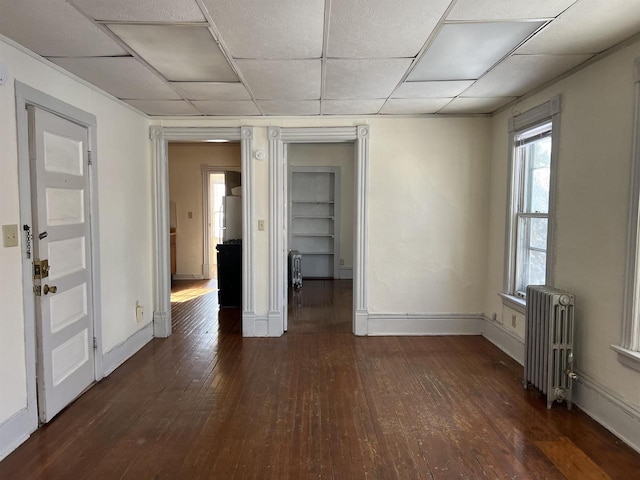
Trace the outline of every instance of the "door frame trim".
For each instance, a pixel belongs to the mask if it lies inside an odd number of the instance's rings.
[[[270,232],[269,269],[270,273],[269,292],[269,336],[282,336],[285,327],[287,300],[287,294],[286,241],[283,234],[286,218],[284,218],[286,201],[285,194],[287,174],[286,145],[292,143],[343,143],[348,142],[354,144],[355,209],[353,275],[353,323],[352,330],[355,335],[368,335],[367,263],[368,257],[368,208],[367,204],[369,157],[370,125],[359,125],[351,127],[268,127],[270,173],[269,186],[269,213],[273,227]]]
[[[16,80],[15,85],[16,114],[20,215],[20,225],[27,224],[32,226],[31,194],[28,120],[26,106],[32,105],[87,128],[88,132],[88,149],[91,153],[92,167],[88,169],[88,176],[91,202],[90,209],[90,241],[92,269],[90,282],[93,298],[93,331],[98,345],[94,352],[94,379],[97,381],[104,377],[103,364],[101,302],[98,191],[97,164],[98,159],[97,144],[97,121],[94,115],[33,88]],[[26,259],[24,241],[21,241],[24,322],[27,393],[27,417],[29,434],[38,428],[38,415],[36,375],[36,325],[34,297],[32,293],[31,259]]]
[[[168,145],[168,141],[191,142],[203,142],[209,140],[223,140],[235,142],[239,141],[241,145],[241,170],[243,178],[242,212],[243,216],[242,273],[242,314],[243,336],[255,337],[255,294],[254,249],[252,228],[254,221],[254,171],[252,159],[254,140],[253,127],[248,126],[234,127],[174,127],[150,126],[150,137],[152,145],[154,227],[154,249],[155,253],[153,330],[155,337],[167,337],[171,335],[170,268],[169,245],[170,228],[169,219]]]

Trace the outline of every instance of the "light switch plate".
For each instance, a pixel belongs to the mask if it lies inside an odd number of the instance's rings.
[[[258,230],[260,231],[264,231],[265,229],[265,221],[263,220],[258,220]]]
[[[18,227],[16,223],[12,225],[2,225],[3,239],[3,243],[4,247],[18,247]]]

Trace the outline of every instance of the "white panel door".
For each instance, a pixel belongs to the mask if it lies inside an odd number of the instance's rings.
[[[31,167],[33,235],[34,259],[49,260],[48,277],[45,272],[42,279],[34,279],[37,322],[38,348],[37,362],[38,402],[40,421],[47,422],[85,390],[95,380],[94,363],[89,210],[88,141],[88,130],[57,115],[29,106],[30,163]]]

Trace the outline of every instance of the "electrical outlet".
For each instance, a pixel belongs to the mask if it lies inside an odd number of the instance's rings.
[[[344,259],[340,259],[340,264],[342,267],[345,263]]]
[[[516,328],[517,324],[517,319],[516,315],[512,315],[512,327]]]
[[[188,214],[188,219],[192,219],[193,217],[193,212],[189,211]]]
[[[4,247],[14,247],[18,246],[18,226],[15,224],[11,225],[2,225],[3,239],[3,243]]]
[[[144,311],[143,306],[136,302],[136,321],[138,322],[142,322],[143,320],[143,315]]]
[[[497,320],[497,314],[495,311],[492,315],[492,321],[496,322]]]
[[[260,231],[264,231],[265,229],[265,221],[263,220],[258,220],[258,230]]]

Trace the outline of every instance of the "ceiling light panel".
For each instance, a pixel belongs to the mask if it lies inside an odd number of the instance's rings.
[[[335,1],[331,3],[331,13],[329,22],[327,55],[331,57],[360,58],[415,57],[418,53],[450,4],[450,0],[370,0],[366,2],[356,1]]]
[[[253,101],[235,101],[215,100],[213,101],[195,101],[193,102],[197,109],[207,115],[234,116],[249,116],[262,115],[256,106]]]
[[[181,95],[190,100],[250,100],[251,98],[244,85],[240,83],[210,82],[171,82],[171,84]]]
[[[108,24],[109,28],[145,60],[166,78],[173,81],[213,81],[222,82],[239,81],[206,26],[170,25]]]
[[[200,115],[200,112],[187,102],[180,100],[126,100],[129,104],[149,115]]]
[[[522,46],[517,53],[530,54],[574,54],[599,53],[628,38],[640,31],[640,0],[580,0]]]
[[[92,58],[50,58],[51,61],[90,83],[121,99],[177,99],[181,97],[156,75],[133,57],[94,57]]]
[[[506,20],[551,18],[557,16],[577,1],[575,0],[511,0],[507,1],[501,0],[458,0],[446,19],[450,21]]]
[[[325,90],[324,99],[359,99],[386,98],[390,95],[406,72],[411,63],[411,59],[328,59],[326,67]]]
[[[321,93],[321,60],[310,59],[308,60],[236,60],[237,66],[256,99],[269,100],[279,99],[296,100],[313,100],[320,99]]]
[[[491,113],[514,100],[515,100],[515,97],[503,97],[467,98],[459,97],[454,99],[437,113],[456,114],[486,114]]]
[[[261,109],[266,115],[281,116],[317,115],[320,114],[320,100],[310,101],[293,101],[271,100],[262,100],[257,102]]]
[[[207,9],[233,57],[238,58],[267,59],[291,59],[320,58],[322,54],[325,0],[280,0],[276,1],[242,0],[227,1],[221,0],[204,0]]]
[[[489,23],[473,23],[445,24],[435,39],[408,78],[412,81],[441,80],[469,80],[478,78],[525,39],[541,26],[545,22],[493,22]]]
[[[450,102],[452,98],[438,98],[436,99],[389,99],[382,108],[380,113],[385,114],[430,114],[435,113]]]
[[[394,98],[422,98],[455,97],[461,93],[475,82],[472,80],[461,80],[457,81],[437,81],[415,82],[406,82],[398,87],[392,96]]]
[[[386,99],[371,99],[367,100],[322,100],[322,110],[323,114],[332,115],[360,115],[377,114],[384,103]]]
[[[195,0],[108,0],[71,0],[78,8],[96,20],[115,21],[169,22],[204,22],[205,18]]]
[[[18,2],[12,1],[1,1],[0,32],[4,35],[42,56],[102,56],[123,55],[127,53],[117,43],[74,8],[63,0],[51,0],[44,2],[40,0],[22,0]]]
[[[502,62],[489,72],[461,95],[468,97],[487,97],[510,96],[520,96],[549,81],[589,59],[592,55],[513,55]]]

